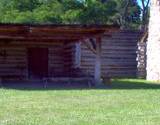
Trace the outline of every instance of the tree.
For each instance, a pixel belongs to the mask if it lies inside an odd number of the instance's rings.
[[[150,14],[149,25],[149,34],[147,46],[147,80],[158,81],[160,81],[160,33],[159,35],[160,29],[160,0],[151,0]]]
[[[63,4],[63,9],[64,13],[61,15],[62,19],[62,23],[67,24],[80,24],[79,17],[80,14],[84,6],[83,3],[83,1],[79,1],[73,0],[75,1],[71,0],[65,0],[61,1],[62,6]]]
[[[77,1],[69,0],[65,0],[62,2],[65,9],[65,12],[62,17],[63,17],[63,22],[66,23],[86,24],[108,24],[110,23],[110,19],[116,12],[116,2],[112,0],[111,2],[111,0],[104,3],[100,2],[102,1],[94,0]]]
[[[123,28],[138,28],[138,27],[140,24],[140,16],[141,14],[140,7],[137,2],[137,0],[116,0],[117,4],[117,12],[114,17],[113,20],[114,21],[115,21]]]
[[[141,0],[141,4],[140,8],[141,6],[142,18],[142,28],[147,28],[148,27],[149,15],[149,6],[150,0]]]
[[[82,9],[79,15],[79,21],[83,24],[108,24],[112,23],[112,24],[114,23],[109,20],[113,17],[111,16],[114,16],[116,12],[116,2],[112,0],[113,1],[108,1],[104,3],[99,2],[101,1],[93,0],[86,0]]]
[[[0,22],[3,23],[49,23],[60,24],[62,21],[60,16],[62,13],[62,7],[61,3],[56,0],[19,0],[1,0],[0,3],[0,15],[1,13]]]
[[[136,27],[134,26],[139,24],[138,23],[140,19],[140,14],[138,9],[138,5],[136,1],[137,0],[0,0],[0,22],[3,23],[37,23],[62,24],[118,24],[125,27]]]

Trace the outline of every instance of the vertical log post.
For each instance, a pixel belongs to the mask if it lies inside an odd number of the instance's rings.
[[[95,63],[95,70],[94,75],[95,85],[97,86],[101,85],[101,38],[96,38],[96,48]]]

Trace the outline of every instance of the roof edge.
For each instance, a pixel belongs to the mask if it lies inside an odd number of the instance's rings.
[[[114,23],[114,25],[110,25],[104,24],[105,25],[95,24],[37,24],[23,23],[0,23],[0,26],[31,26],[36,27],[40,26],[44,27],[42,26],[51,27],[73,27],[88,28],[92,27],[99,28],[105,28],[106,27],[107,28],[112,27],[116,28],[120,28],[120,26],[119,25],[115,25]]]

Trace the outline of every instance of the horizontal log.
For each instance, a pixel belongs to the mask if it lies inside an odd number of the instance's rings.
[[[9,69],[5,68],[7,69],[0,69],[0,73],[8,74],[6,73],[11,74],[25,74],[26,72],[26,70],[22,70],[24,71],[17,69]]]
[[[112,49],[117,50],[117,49],[122,50],[129,50],[127,49],[132,50],[136,50],[137,49],[135,45],[135,47],[126,46],[128,47],[124,46],[113,46],[115,47],[109,46],[102,46],[102,50],[106,50],[104,49],[109,50],[107,49],[114,50]]]
[[[114,58],[121,59],[131,59],[136,60],[136,57],[138,56],[134,55],[130,55],[126,54],[122,55],[116,54],[110,54],[106,55],[106,53],[104,56],[104,53],[101,57],[103,60],[103,58],[106,59],[106,58],[109,59],[107,58],[112,59],[116,59]]]
[[[109,66],[111,67],[106,68],[106,66],[102,66],[102,70],[111,71],[109,70],[117,71],[118,71],[118,70],[123,72],[124,71],[132,70],[133,72],[133,70],[136,71],[137,70],[136,67],[132,66],[128,66],[125,68],[122,67],[124,66],[119,66],[113,67]],[[133,67],[134,67],[134,68],[133,69]]]
[[[118,51],[114,50],[104,50],[103,52],[103,49],[101,55],[107,55],[111,54],[109,55],[113,54],[114,56],[114,54],[123,55],[121,56],[126,55],[136,55],[136,51],[135,53],[134,50],[126,50],[128,51],[124,50],[126,51],[121,50],[123,51],[116,50]]]

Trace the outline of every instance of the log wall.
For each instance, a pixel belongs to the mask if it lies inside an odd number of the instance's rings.
[[[85,46],[86,45],[82,43],[81,46],[81,67],[80,68],[82,73],[83,71],[83,74],[89,76],[93,76],[94,72],[95,61],[95,57],[94,53]]]
[[[54,44],[47,42],[49,43],[39,43],[39,44],[32,42],[22,42],[24,43],[16,42],[11,42],[7,44],[1,43],[4,41],[1,41],[0,46],[0,77],[7,78],[28,78],[28,59],[27,48],[48,48],[48,72],[49,76],[54,77],[56,77],[63,76],[65,73],[64,67],[66,66],[64,62],[67,61],[64,57],[65,52],[64,51],[64,43],[54,43]],[[66,54],[66,59],[70,58],[69,57],[68,58]]]
[[[18,48],[8,47],[0,47],[0,76],[7,77],[18,77],[16,76],[21,77],[26,77],[27,75],[27,50],[25,48],[21,48],[17,47]]]
[[[64,48],[63,46],[64,51],[63,52],[63,56],[64,70],[63,76],[68,76],[66,77],[71,76],[74,74],[72,73],[73,69],[72,71],[73,67],[74,56],[75,50],[75,43],[64,43]]]
[[[49,76],[53,77],[70,76],[78,77],[81,76],[93,76],[94,74],[95,56],[92,51],[90,51],[82,42],[81,47],[81,58],[80,67],[76,67],[75,64],[76,54],[75,56],[76,50],[76,44],[74,43],[64,43],[60,42],[58,43],[44,42],[46,43],[41,42],[37,43],[31,42],[17,42],[11,42],[5,45],[2,41],[0,44],[0,77],[3,76],[15,76],[28,77],[28,71],[27,48],[34,47],[41,47],[48,48],[49,52],[48,58],[48,62]],[[112,38],[110,38],[106,35],[103,36],[102,41],[102,75],[104,76],[117,77],[136,77],[137,75],[137,63],[139,67],[139,64],[136,59],[137,57],[137,49],[138,49],[137,45],[140,34],[140,32],[136,31],[121,31],[113,34]],[[142,63],[144,61],[138,61]],[[142,55],[145,53],[141,53]]]
[[[63,45],[64,47],[63,43],[59,43],[61,44],[54,45],[49,47],[48,63],[49,72],[49,76],[54,77],[58,77],[63,75],[64,69],[64,57],[63,59],[64,55],[63,50]]]
[[[117,33],[114,33],[112,37],[113,38],[108,38],[107,34],[103,36],[102,41],[102,76],[119,77],[136,77],[137,71],[137,62],[136,60],[137,56],[137,52],[136,54],[138,40],[140,36],[140,32],[136,31],[121,31]],[[81,69],[88,74],[93,75],[94,71],[95,56],[83,43],[82,45],[82,50]]]

